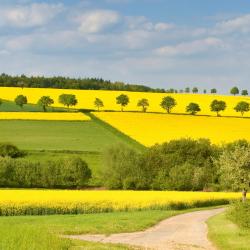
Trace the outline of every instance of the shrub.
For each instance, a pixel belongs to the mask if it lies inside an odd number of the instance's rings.
[[[239,225],[241,227],[250,229],[250,203],[249,201],[244,203],[240,202],[237,202],[233,203],[227,213],[228,217],[235,223]]]
[[[212,145],[209,140],[201,139],[200,140],[184,139],[180,140],[174,140],[160,145],[156,145],[148,149],[142,153],[139,153],[132,149],[120,145],[114,146],[105,153],[105,159],[106,159],[104,175],[105,184],[108,188],[117,189],[121,188],[126,189],[135,189],[139,190],[143,189],[168,190],[200,190],[206,188],[212,183],[217,182],[217,170],[214,166],[212,158],[217,158],[218,152],[219,152],[218,148]]]
[[[8,143],[0,143],[0,156],[3,157],[7,157],[16,158],[21,157],[25,155],[23,151],[19,150],[16,146]]]
[[[135,172],[137,165],[137,159],[138,155],[137,155],[136,151],[121,144],[116,145],[110,148],[105,152],[105,158],[104,156],[105,163],[104,172],[104,182],[107,187],[111,189],[131,189],[135,184],[134,172]]]
[[[0,158],[0,187],[31,188],[80,188],[85,186],[91,176],[91,171],[86,163],[82,159],[77,157],[75,158],[64,159],[55,161],[50,161],[45,163],[35,162],[31,162],[26,160],[20,159],[17,160],[5,157],[7,158]]]

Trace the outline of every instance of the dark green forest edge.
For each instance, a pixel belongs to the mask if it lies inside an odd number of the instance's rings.
[[[11,76],[4,73],[0,75],[0,86],[5,87],[14,87],[45,88],[68,89],[94,90],[120,90],[125,91],[148,92],[165,92],[165,89],[156,89],[148,87],[143,85],[131,84],[126,84],[122,82],[112,82],[108,80],[104,80],[100,78],[72,78],[57,76],[59,77],[52,77],[34,76],[28,77],[24,75],[18,76]]]
[[[105,80],[101,78],[73,78],[58,76],[51,77],[39,76],[31,76],[29,77],[25,75],[13,76],[3,73],[0,76],[0,86],[5,87],[18,87],[25,88],[23,87],[34,88],[44,88],[67,89],[94,90],[114,90],[121,91],[144,92],[167,93],[201,93],[206,94],[208,93],[215,94],[219,92],[216,88],[206,89],[200,89],[195,86],[191,88],[187,86],[183,89],[170,88],[166,89],[162,88],[154,88],[147,86],[139,84],[130,84],[119,81],[113,82],[109,80]],[[249,93],[247,89],[244,89],[240,91],[238,87],[234,85],[234,87],[230,89],[230,94],[236,95],[240,94],[243,96],[248,96]]]

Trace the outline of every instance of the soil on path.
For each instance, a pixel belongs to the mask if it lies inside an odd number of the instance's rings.
[[[207,237],[207,227],[206,222],[209,218],[218,214],[224,211],[224,208],[220,208],[218,209],[206,210],[188,213],[179,215],[169,218],[150,228],[145,231],[139,232],[129,233],[113,234],[108,236],[102,235],[80,235],[68,236],[69,238],[74,239],[104,243],[126,244],[132,246],[136,246],[141,247],[144,249],[171,250],[214,250],[215,248],[212,244]]]

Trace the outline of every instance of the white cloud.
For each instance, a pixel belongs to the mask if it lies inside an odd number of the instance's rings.
[[[172,24],[160,22],[161,23],[157,23],[154,25],[154,29],[157,31],[163,31],[171,29],[175,26]]]
[[[241,32],[246,33],[250,32],[250,14],[249,14],[225,21],[220,22],[216,24],[214,31],[215,35],[217,33],[222,33]]]
[[[37,3],[33,3],[33,4],[22,6],[11,7],[7,7],[1,10],[0,11],[0,26],[11,26],[24,28],[26,27],[30,27],[41,26],[47,23],[52,20],[55,16],[63,10],[63,5],[61,4],[57,4]]]
[[[129,29],[142,29],[150,31],[164,31],[169,30],[175,27],[173,24],[164,22],[154,23],[149,21],[146,17],[142,16],[132,16],[134,17],[128,16],[130,17],[126,17],[126,19],[127,25]]]
[[[224,46],[223,42],[219,39],[214,37],[209,37],[207,38],[184,43],[180,43],[176,45],[172,46],[167,46],[161,47],[155,50],[156,54],[166,56],[186,55],[190,55],[206,51],[210,49],[211,48],[223,48]]]
[[[82,33],[96,33],[100,32],[109,27],[119,22],[120,18],[120,16],[117,12],[109,10],[94,10],[96,11],[91,11],[78,16],[77,20],[80,24],[79,29]]]

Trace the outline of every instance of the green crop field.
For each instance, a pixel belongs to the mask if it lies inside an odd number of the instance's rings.
[[[33,104],[27,104],[22,107],[24,108],[22,108],[18,106],[13,102],[12,101],[2,100],[2,104],[0,106],[0,112],[41,112],[43,111],[41,107],[37,105]],[[48,107],[47,110],[49,112],[62,112],[67,110],[64,108]]]
[[[45,161],[74,156],[78,156],[87,162],[92,171],[92,178],[89,184],[92,186],[98,186],[102,185],[100,174],[103,165],[102,154],[103,151],[110,146],[122,143],[134,147],[141,148],[141,146],[131,139],[125,136],[106,124],[103,123],[95,119],[83,122],[77,121],[40,121],[0,120],[0,142],[8,142],[17,146],[21,149],[27,151],[26,159],[33,161]]]
[[[63,150],[96,152],[100,152],[107,147],[111,145],[124,142],[125,141],[121,138],[95,122],[91,121],[82,122],[64,121],[18,121],[0,121],[0,138],[1,142],[10,142],[25,150]]]

